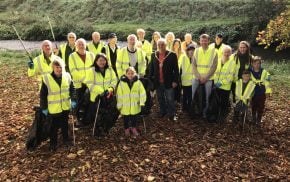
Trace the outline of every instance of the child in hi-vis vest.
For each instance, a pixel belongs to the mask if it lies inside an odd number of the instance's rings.
[[[119,83],[117,90],[117,108],[121,111],[119,112],[123,115],[124,121],[125,135],[129,137],[131,131],[134,137],[137,137],[139,134],[136,128],[137,120],[137,116],[141,111],[141,107],[145,105],[146,97],[146,92],[141,81],[139,79],[134,67],[129,67],[126,71],[125,75],[122,76]]]
[[[258,125],[260,125],[265,106],[266,97],[270,96],[272,92],[272,90],[270,86],[270,75],[266,70],[261,67],[261,62],[262,62],[261,58],[256,56],[253,59],[252,67],[250,68],[252,81],[256,84],[255,88],[255,92],[253,97],[252,100],[252,113],[253,121]]]

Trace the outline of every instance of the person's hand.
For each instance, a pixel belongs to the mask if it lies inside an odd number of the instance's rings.
[[[42,112],[46,117],[48,114],[48,109],[43,109]]]
[[[204,84],[206,81],[206,79],[202,77],[200,79],[199,78],[200,84]]]
[[[107,97],[109,93],[109,92],[110,91],[106,90],[99,96],[102,97]]]
[[[75,101],[71,101],[71,108],[74,109],[76,108],[77,104]]]
[[[173,82],[172,85],[173,88],[176,88],[177,87],[177,83]]]
[[[106,97],[108,99],[113,96],[113,91],[112,90],[108,90],[108,93]]]
[[[30,58],[28,62],[28,66],[31,70],[32,69],[34,68],[34,64],[32,60]]]
[[[215,82],[215,87],[218,88],[219,88],[223,85],[219,82],[217,82],[216,84]]]

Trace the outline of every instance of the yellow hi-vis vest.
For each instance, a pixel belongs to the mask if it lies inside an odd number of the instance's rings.
[[[41,83],[42,77],[43,75],[52,73],[52,65],[51,65],[53,60],[55,59],[59,59],[62,60],[59,57],[53,54],[50,54],[52,55],[48,58],[51,60],[51,63],[48,65],[44,57],[44,54],[42,53],[37,57],[33,59],[34,67],[33,69],[28,68],[28,77],[37,76],[38,79]]]
[[[88,88],[89,88],[90,94],[90,101],[93,102],[94,102],[97,96],[101,94],[106,90],[111,90],[113,91],[115,89],[117,82],[116,74],[112,68],[107,68],[105,71],[105,78],[100,72],[96,72],[95,69],[95,67],[93,67],[87,71],[85,81],[84,81]]]
[[[243,87],[243,83],[242,79],[239,79],[236,83],[236,87],[235,92],[237,102],[236,100],[236,102],[237,104],[240,100],[244,102],[244,104],[248,105],[250,103],[248,102],[251,97],[252,97],[254,89],[255,89],[255,84],[254,82],[250,80],[247,85],[245,89],[243,94],[242,95]]]
[[[212,47],[208,47],[208,48],[205,52],[202,47],[200,47],[196,49],[195,48],[194,57],[196,61],[198,74],[199,73],[201,76],[205,76],[209,71],[210,70],[214,60],[217,54],[216,49]],[[213,80],[214,75],[209,78],[209,80]]]
[[[148,58],[148,63],[152,62],[151,61],[152,47],[151,43],[148,42],[150,41],[144,40],[144,43],[142,45],[142,49],[146,54],[147,60]]]
[[[182,86],[191,86],[192,84],[193,75],[192,68],[192,63],[190,63],[190,61],[189,57],[185,54],[183,56],[182,54],[181,61],[182,59],[180,67],[181,71],[182,69],[181,74],[181,80]]]
[[[117,90],[117,107],[120,111],[122,115],[135,115],[141,112],[141,106],[143,106],[145,105],[146,97],[146,92],[140,80],[135,81],[133,84],[131,89],[129,88],[128,83],[125,82],[121,80],[119,83]]]
[[[214,47],[216,50],[218,55],[218,59],[222,58],[223,56],[223,48],[227,45],[223,43],[220,44],[222,45],[218,48],[215,48],[215,43],[213,43],[209,45],[211,46],[209,47]]]
[[[95,46],[93,42],[91,42],[87,44],[88,50],[96,55],[100,53],[101,53],[102,49],[105,45],[106,44],[102,41],[100,41],[97,48]]]
[[[109,45],[105,45],[105,46],[106,55],[108,60],[108,64],[111,68],[112,67],[110,55],[110,50]],[[118,50],[116,46],[115,52],[116,50],[117,52],[117,56],[119,52],[120,51],[118,47]]]
[[[235,71],[235,67],[236,65],[233,59],[230,57],[228,61],[222,66],[222,58],[218,59],[218,62],[216,71],[214,75],[214,83],[218,83],[219,82],[222,84],[220,88],[221,89],[226,90],[230,90],[234,75]]]
[[[71,78],[68,72],[63,72],[61,86],[59,86],[57,82],[54,79],[51,74],[47,74],[43,76],[43,81],[46,86],[47,86],[48,92],[47,100],[48,102],[48,112],[51,114],[57,114],[63,112],[61,111],[66,111],[70,110],[71,103],[70,94],[70,90]]]
[[[88,51],[86,51],[86,59],[84,63],[76,51],[69,56],[69,66],[70,72],[72,76],[74,82],[75,88],[81,88],[81,86],[85,78],[86,74],[86,70],[89,70],[93,64],[95,56],[94,55],[94,54]]]
[[[117,56],[116,67],[118,76],[120,77],[125,74],[127,68],[129,68],[130,64],[130,60],[128,50],[127,52],[127,47],[123,47],[119,52]],[[138,74],[142,76],[145,75],[146,65],[145,55],[141,49],[137,48],[136,53],[137,54]]]
[[[240,67],[240,61],[238,57],[237,58],[237,53],[233,54],[230,56],[233,57],[234,60],[236,65],[234,76],[234,80],[233,81],[235,82],[239,79],[238,76],[239,71]],[[246,64],[245,67],[245,69],[249,69],[250,65],[248,64]],[[253,57],[252,54],[251,56]]]
[[[251,80],[257,85],[264,85],[266,90],[266,94],[270,94],[272,93],[272,89],[270,85],[270,75],[264,68],[261,75],[261,78],[260,79],[256,79],[253,75],[252,73],[251,76]]]

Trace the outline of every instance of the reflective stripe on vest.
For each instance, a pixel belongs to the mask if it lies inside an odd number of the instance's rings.
[[[51,74],[44,75],[43,77],[43,81],[44,83],[47,87],[48,91],[47,100],[48,106],[48,110],[50,114],[55,114],[60,113],[65,110],[69,110],[70,108],[70,97],[69,90],[71,82],[70,76],[69,76],[67,72],[63,73],[62,78],[61,85],[58,85],[58,84],[51,75]]]
[[[193,74],[192,69],[192,63],[191,65],[190,60],[187,55],[183,55],[182,64],[182,70],[181,81],[183,86],[188,86],[192,85]],[[188,62],[188,66],[187,64]],[[188,60],[190,61],[187,61]]]
[[[237,103],[240,100],[242,100],[247,106],[248,102],[248,98],[249,100],[255,88],[255,83],[254,85],[253,81],[249,81],[249,82],[246,87],[243,94],[242,95],[243,87],[243,83],[241,78],[240,81],[239,79],[236,85],[237,88],[236,89]]]

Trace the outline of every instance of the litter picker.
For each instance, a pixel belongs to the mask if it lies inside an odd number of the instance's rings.
[[[98,105],[97,104],[97,109],[94,122],[93,129],[93,136],[95,136],[95,129],[98,115],[100,105],[101,99],[102,98],[99,98]]]
[[[58,48],[55,37],[52,26],[52,24],[51,24],[49,16],[47,16],[48,21],[52,35],[53,39],[55,43],[56,48]]]
[[[16,28],[14,28],[16,27],[12,25],[13,28],[21,44],[26,52],[27,55],[32,62],[32,57],[30,53],[28,51],[24,45],[24,44]]]

